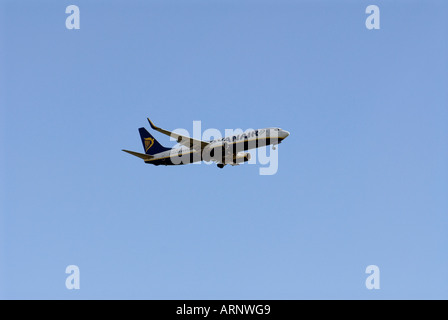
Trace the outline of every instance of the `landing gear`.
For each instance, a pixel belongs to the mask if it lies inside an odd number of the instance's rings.
[[[217,167],[221,169],[224,168],[224,164],[217,164]]]
[[[276,150],[276,146],[274,144],[272,147],[272,150]]]

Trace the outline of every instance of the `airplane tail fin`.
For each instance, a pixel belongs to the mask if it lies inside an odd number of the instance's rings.
[[[170,150],[170,148],[163,147],[145,128],[139,128],[139,131],[144,150],[145,150],[145,154],[150,155],[156,154],[165,151]]]

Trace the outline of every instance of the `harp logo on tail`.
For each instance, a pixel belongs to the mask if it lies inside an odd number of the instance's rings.
[[[145,148],[145,152],[146,152],[152,147],[154,143],[154,139],[149,137],[150,138],[144,138]]]

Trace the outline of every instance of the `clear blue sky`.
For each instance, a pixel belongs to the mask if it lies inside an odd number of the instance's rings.
[[[448,28],[447,1],[205,1],[0,1],[0,79],[1,129],[0,298],[56,298],[60,299],[121,298],[169,299],[438,298],[448,299]],[[279,148],[279,170],[275,176],[259,176],[259,165],[219,168],[211,166],[154,167],[120,151],[124,148],[142,152],[137,127],[147,126],[147,115],[165,129],[192,128],[192,120],[201,120],[203,128],[256,128],[279,126],[292,133]],[[73,292],[65,289],[65,266],[77,264],[81,271],[81,289]],[[381,269],[381,290],[370,291],[365,288],[365,268],[373,263]],[[81,9],[81,30],[65,29],[65,8],[74,3]],[[381,29],[369,31],[365,26],[367,5],[376,3],[381,11]],[[155,137],[166,146],[175,144],[156,132]]]

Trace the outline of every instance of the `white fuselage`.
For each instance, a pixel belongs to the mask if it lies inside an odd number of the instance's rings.
[[[269,145],[275,145],[281,143],[283,139],[289,136],[289,132],[278,128],[266,128],[262,129],[248,131],[238,135],[229,136],[224,138],[210,141],[208,146],[202,150],[199,148],[190,148],[183,146],[155,154],[151,159],[144,161],[147,163],[167,165],[186,164],[201,161],[214,161],[218,163],[224,163],[241,160],[240,162],[248,161],[251,157],[246,157],[244,151]]]

